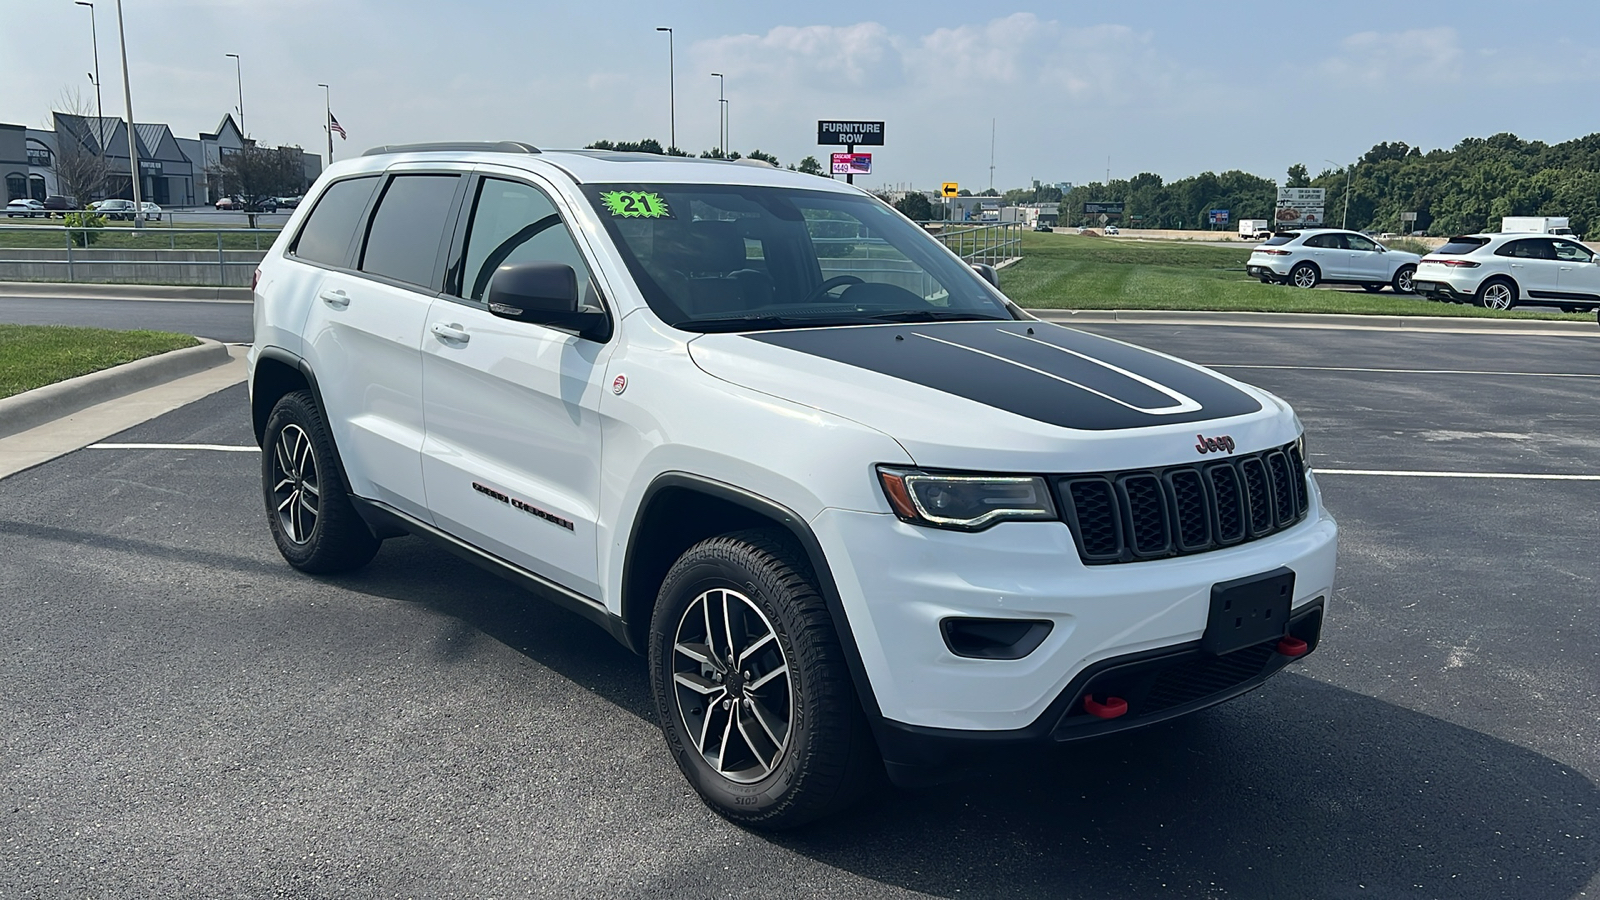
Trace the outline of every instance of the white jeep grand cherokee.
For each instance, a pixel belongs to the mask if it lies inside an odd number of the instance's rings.
[[[937,779],[1013,742],[1064,742],[1164,720],[1240,695],[1316,646],[1335,571],[1336,524],[1322,507],[1293,410],[1274,396],[1173,358],[1033,319],[999,293],[992,270],[976,271],[878,199],[837,182],[756,165],[591,151],[544,152],[510,143],[385,147],[327,169],[257,272],[251,399],[270,529],[286,560],[312,574],[366,565],[388,536],[427,537],[591,619],[647,658],[660,725],[679,767],[714,810],[750,826],[789,827],[839,809],[884,769],[899,784]]]

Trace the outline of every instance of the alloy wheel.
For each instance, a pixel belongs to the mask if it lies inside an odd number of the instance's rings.
[[[1484,307],[1495,309],[1510,309],[1513,301],[1511,288],[1507,285],[1502,283],[1495,283],[1484,290]]]
[[[1398,285],[1400,292],[1408,294],[1413,292],[1414,284],[1414,273],[1408,269],[1402,269],[1398,276]]]
[[[1301,288],[1313,288],[1316,284],[1316,276],[1313,270],[1308,266],[1304,266],[1295,270],[1293,274],[1294,285]]]
[[[689,604],[677,626],[672,653],[673,694],[684,732],[704,760],[718,775],[740,784],[751,784],[768,776],[778,766],[788,748],[793,720],[794,690],[788,661],[771,621],[747,596],[731,589],[719,588],[706,591]]]
[[[299,425],[289,423],[281,429],[273,446],[273,494],[277,515],[284,535],[295,544],[303,545],[309,541],[320,513],[321,485],[309,437]]]

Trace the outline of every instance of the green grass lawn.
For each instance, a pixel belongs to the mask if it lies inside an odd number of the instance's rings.
[[[88,229],[95,237],[90,249],[182,249],[217,250],[217,236],[213,234],[183,234],[183,227],[174,228],[160,227],[155,223],[148,223],[145,228],[135,229],[128,222],[115,222],[98,229]],[[21,225],[20,220],[0,221],[0,249],[65,249],[67,240],[65,230],[58,221],[46,230],[26,230],[6,228],[4,224]],[[270,233],[222,234],[222,247],[229,250],[267,250],[278,234],[274,231]],[[242,229],[242,226],[209,225],[200,227],[218,230]],[[45,227],[43,220],[29,220],[29,225]],[[82,229],[73,229],[76,235]]]
[[[1277,285],[1265,285],[1243,273],[1250,248],[1201,246],[1180,242],[1126,241],[1101,237],[1025,232],[1023,259],[1000,273],[1005,293],[1024,308],[1249,311],[1517,318],[1593,321],[1593,314],[1566,314],[1553,310],[1486,310],[1474,306],[1430,301],[1414,296],[1331,289],[1306,290]]]
[[[124,331],[58,326],[32,326],[0,324],[0,399],[63,380],[173,350],[198,345],[198,339],[188,335],[151,331]]]

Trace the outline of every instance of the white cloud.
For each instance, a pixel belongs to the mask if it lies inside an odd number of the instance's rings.
[[[1340,41],[1340,54],[1324,60],[1320,68],[1326,75],[1355,79],[1367,85],[1424,86],[1457,82],[1462,77],[1465,54],[1461,47],[1457,31],[1449,26],[1387,33],[1371,31],[1353,34]]]

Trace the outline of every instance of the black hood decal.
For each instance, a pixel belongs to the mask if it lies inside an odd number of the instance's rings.
[[[884,374],[1060,427],[1102,431],[1201,421],[1254,413],[1262,408],[1257,400],[1215,376],[1142,349],[1047,323],[984,321],[873,327],[820,328],[746,334],[750,339]]]

